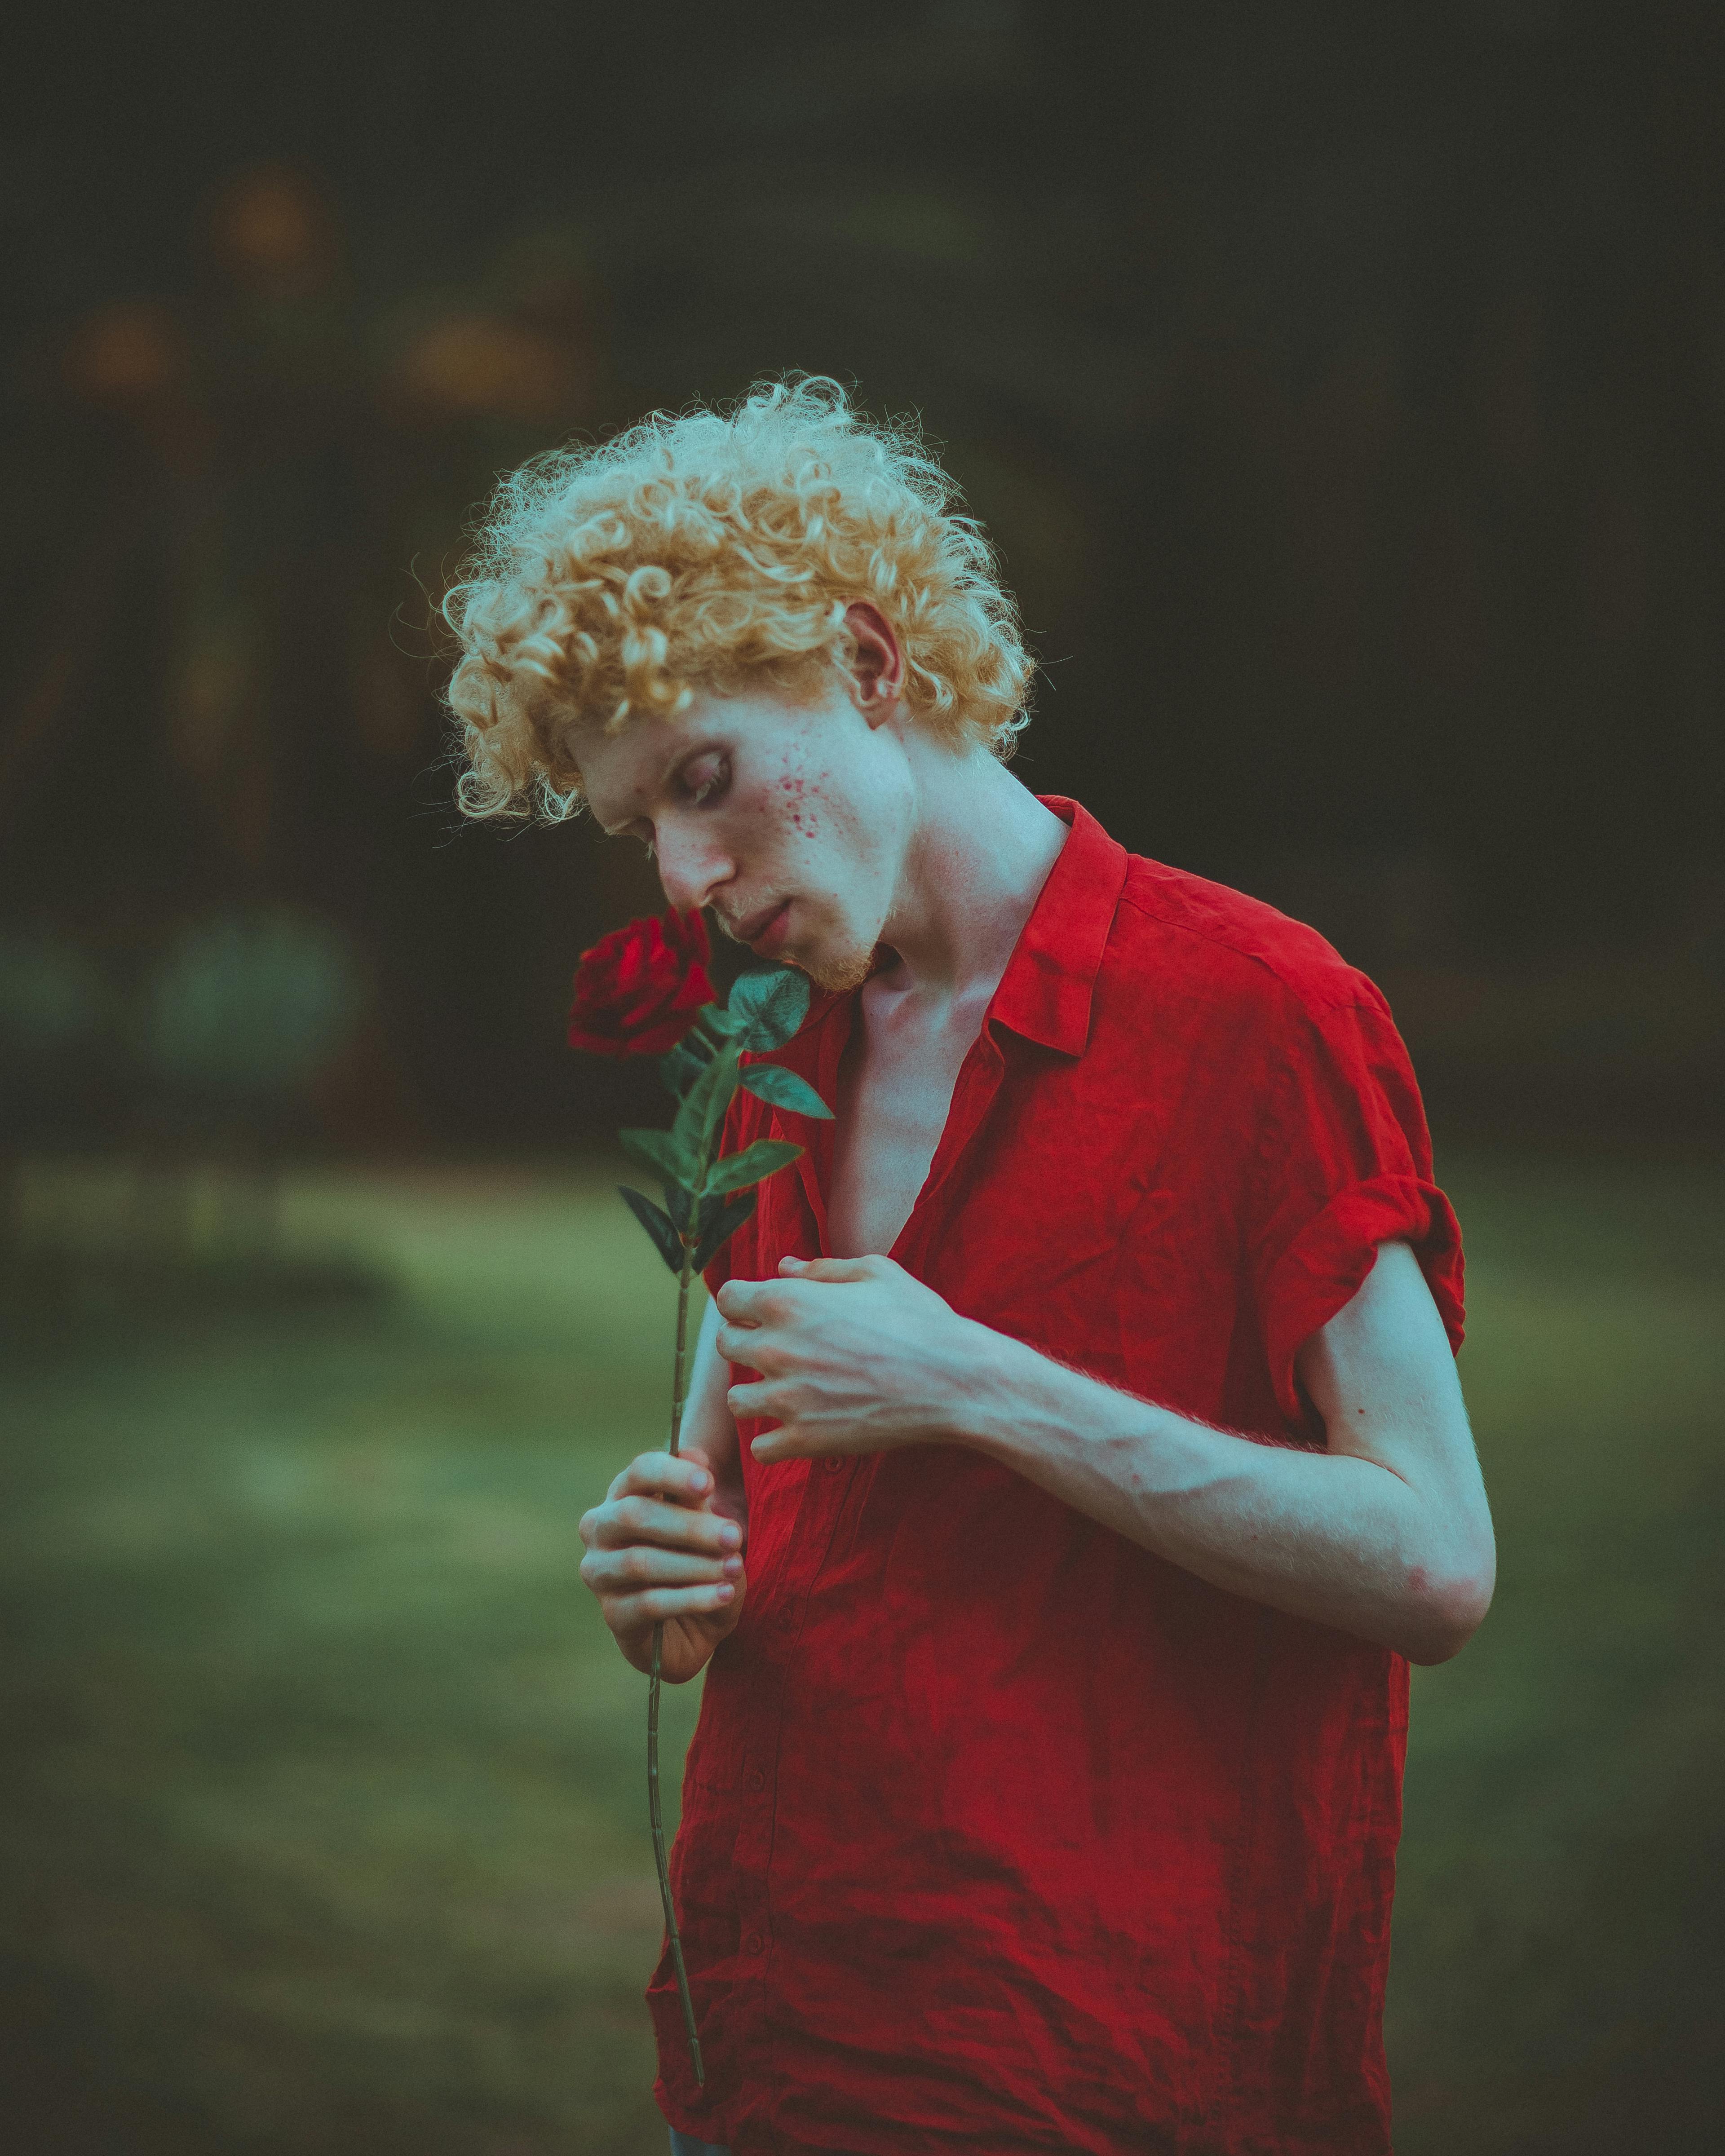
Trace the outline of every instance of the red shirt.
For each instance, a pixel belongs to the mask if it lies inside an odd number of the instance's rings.
[[[1388,2089],[1380,2035],[1406,1714],[1407,1666],[1395,1653],[1204,1584],[967,1448],[930,1445],[855,1458],[755,1466],[743,1424],[749,1589],[743,1618],[710,1664],[672,1865],[709,2082],[695,2088],[667,1956],[651,1984],[665,2115],[682,2131],[748,2155],[1180,2150],[1222,2156],[1387,2151]],[[1408,1060],[1381,994],[1312,931],[1239,893],[1126,853],[1076,803],[1048,800],[1073,825],[964,1063],[928,1178],[891,1255],[968,1316],[1187,1417],[1288,1443],[1325,1442],[1294,1373],[1298,1347],[1350,1299],[1387,1238],[1414,1244],[1454,1342],[1461,1337],[1460,1233],[1432,1175],[1425,1122]],[[788,1135],[809,1150],[775,1178],[707,1278],[772,1276],[782,1254],[822,1255],[833,1130],[738,1095],[729,1144]],[[832,1099],[855,996],[819,1000],[798,1039],[775,1055]]]

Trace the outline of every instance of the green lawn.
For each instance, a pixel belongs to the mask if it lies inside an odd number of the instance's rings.
[[[0,1660],[9,1768],[0,1792],[0,2053],[13,2147],[67,2156],[662,2156],[640,1988],[659,1932],[639,1762],[644,1683],[617,1659],[576,1576],[575,1519],[624,1457],[661,1434],[670,1281],[598,1173],[306,1178],[289,1191],[290,1242],[362,1253],[400,1283],[394,1300],[250,1314],[235,1305],[69,1327],[54,1344],[14,1344],[0,1387]],[[1725,1849],[1718,1610],[1725,1175],[1697,1168],[1491,1159],[1444,1163],[1471,1240],[1474,1326],[1463,1368],[1501,1524],[1503,1584],[1489,1626],[1455,1665],[1418,1675],[1391,2023],[1404,2156],[1700,2149],[1717,2081]],[[695,1688],[668,1696],[673,1753],[691,1724]],[[80,1188],[41,1184],[36,1209],[73,1218]]]
[[[1677,2156],[1717,2148],[1725,2015],[1725,1174],[1696,1166],[1568,1165],[1468,1158],[1445,1167],[1469,1240],[1471,1327],[1461,1367],[1499,1526],[1500,1587],[1488,1624],[1455,1663],[1415,1675],[1389,2025],[1402,2156],[1502,2156],[1511,2151],[1564,2156]]]

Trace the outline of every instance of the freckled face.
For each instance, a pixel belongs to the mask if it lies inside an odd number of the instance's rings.
[[[894,721],[867,719],[836,680],[807,702],[758,688],[727,696],[703,693],[680,718],[635,721],[614,737],[591,726],[577,730],[572,744],[592,810],[606,829],[642,838],[654,855],[668,901],[683,910],[711,904],[724,932],[763,957],[795,964],[822,988],[850,988],[865,978],[900,881],[911,829],[912,783]]]

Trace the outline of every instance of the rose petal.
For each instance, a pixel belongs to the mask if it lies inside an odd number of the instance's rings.
[[[568,1036],[572,1047],[614,1058],[665,1053],[682,1038],[702,1006],[715,998],[703,962],[710,952],[706,926],[698,911],[682,916],[671,910],[663,916],[644,916],[609,933],[583,955],[575,976]]]

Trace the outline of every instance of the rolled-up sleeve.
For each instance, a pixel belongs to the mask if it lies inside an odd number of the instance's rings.
[[[1295,1425],[1307,1423],[1312,1412],[1299,1388],[1296,1361],[1303,1343],[1350,1301],[1371,1270],[1380,1243],[1403,1240],[1414,1247],[1454,1351],[1463,1337],[1463,1265],[1460,1229],[1450,1202],[1435,1182],[1426,1119],[1407,1052],[1381,994],[1358,976],[1361,993],[1352,1002],[1320,1011],[1295,1007],[1278,1029],[1267,1074],[1268,1111],[1262,1122],[1255,1194],[1249,1225],[1249,1257],[1263,1347],[1281,1410]]]

